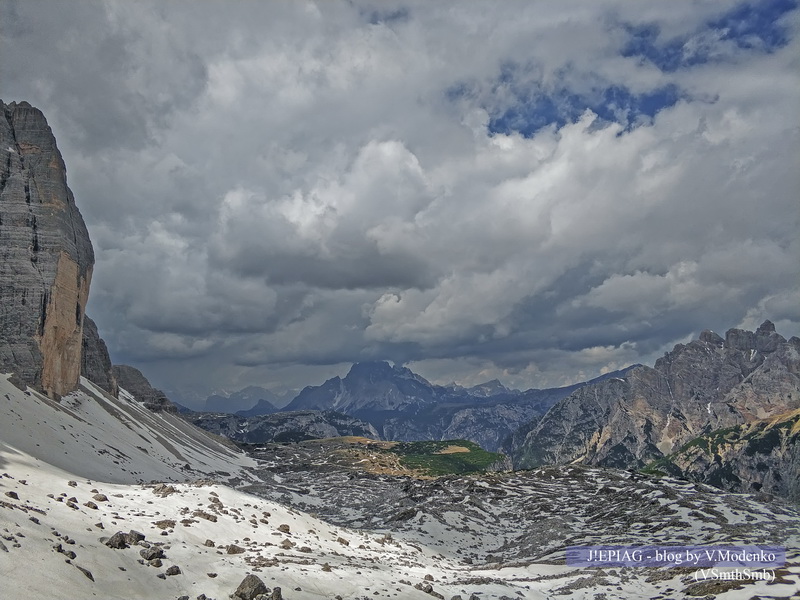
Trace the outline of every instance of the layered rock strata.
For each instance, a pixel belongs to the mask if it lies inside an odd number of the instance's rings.
[[[0,256],[0,370],[14,373],[18,381],[44,391],[51,397],[58,397],[76,389],[80,378],[84,314],[90,286],[94,256],[87,229],[67,184],[65,165],[52,132],[43,114],[26,102],[5,104],[0,102]]]

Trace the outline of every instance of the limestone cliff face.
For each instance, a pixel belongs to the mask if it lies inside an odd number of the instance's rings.
[[[67,184],[65,166],[51,130],[42,112],[25,102],[7,104],[0,102],[0,245],[0,370],[14,373],[23,382],[43,390],[53,398],[77,389],[81,366],[82,328],[94,261],[93,251],[86,227]]]
[[[767,321],[755,332],[731,329],[724,339],[710,331],[703,332],[698,340],[679,345],[656,362],[653,368],[640,366],[630,370],[624,377],[611,379],[582,388],[556,404],[512,451],[517,467],[533,467],[545,464],[578,462],[586,464],[630,468],[638,468],[676,450],[689,441],[708,432],[775,416],[800,407],[800,339],[794,338],[788,341],[775,332],[773,324]]]

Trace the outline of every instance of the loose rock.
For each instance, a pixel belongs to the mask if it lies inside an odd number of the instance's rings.
[[[118,531],[109,538],[105,543],[108,547],[115,549],[124,549],[129,547],[127,534],[120,531]]]
[[[162,548],[158,546],[152,546],[149,548],[145,548],[140,551],[140,555],[147,561],[166,558],[164,552]]]
[[[127,535],[127,540],[129,544],[134,545],[141,541],[145,540],[145,535],[142,533],[134,530],[130,530]]]
[[[269,593],[269,590],[262,580],[255,575],[249,574],[242,581],[234,593],[232,598],[237,598],[241,600],[254,600],[257,595]],[[275,588],[279,590],[281,588]]]
[[[94,582],[95,580],[92,573],[87,569],[84,568],[77,565],[74,565],[77,569],[83,573],[87,578]]]
[[[227,554],[240,554],[245,552],[245,549],[239,546],[234,544],[231,544],[227,546],[226,550]]]

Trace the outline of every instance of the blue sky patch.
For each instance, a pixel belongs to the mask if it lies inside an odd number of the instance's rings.
[[[633,93],[625,86],[616,85],[592,91],[590,95],[575,94],[564,88],[550,94],[533,92],[526,97],[519,97],[517,103],[496,115],[491,115],[488,128],[490,133],[508,134],[517,132],[526,137],[531,137],[539,130],[554,123],[558,128],[576,120],[588,109],[597,114],[601,121],[621,123],[627,130],[643,122],[650,121],[659,111],[676,104],[682,96],[680,89],[676,86],[670,84],[645,93],[637,94]]]
[[[765,0],[755,3],[743,3],[716,19],[707,22],[691,35],[667,40],[660,39],[661,29],[655,24],[633,25],[626,23],[623,27],[630,36],[620,54],[625,57],[637,57],[650,62],[665,72],[673,72],[679,69],[709,62],[727,60],[724,47],[767,52],[773,52],[785,46],[790,40],[790,31],[781,21],[782,17],[799,6],[796,0]]]
[[[643,93],[634,92],[622,83],[597,81],[592,90],[577,92],[565,86],[545,90],[538,82],[535,66],[531,64],[519,64],[511,61],[502,65],[487,100],[477,84],[459,83],[447,90],[446,97],[452,102],[465,97],[474,97],[488,111],[490,118],[488,129],[490,133],[509,134],[515,132],[529,138],[542,128],[553,125],[560,127],[576,120],[588,109],[598,115],[600,122],[614,122],[622,124],[626,130],[650,121],[660,111],[674,105],[687,94],[675,84],[668,84]],[[653,64],[666,74],[705,63],[731,61],[743,53],[770,53],[788,45],[791,31],[782,21],[786,14],[798,8],[798,0],[765,0],[742,3],[713,19],[708,20],[691,33],[681,37],[665,38],[658,24],[621,24],[628,38],[620,52],[622,56]]]
[[[743,4],[726,14],[721,19],[710,23],[710,27],[723,33],[722,38],[732,40],[741,48],[750,48],[761,49],[770,52],[785,46],[789,41],[790,37],[788,28],[778,21],[787,13],[797,9],[798,3],[793,0],[766,0],[751,4]]]

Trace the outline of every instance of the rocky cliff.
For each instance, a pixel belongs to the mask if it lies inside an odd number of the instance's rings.
[[[679,345],[656,362],[653,368],[641,366],[630,370],[624,377],[614,378],[582,388],[555,404],[513,450],[515,466],[526,468],[547,464],[579,463],[626,468],[638,468],[676,450],[694,438],[712,431],[778,415],[800,407],[800,339],[794,338],[788,341],[776,332],[773,324],[767,321],[754,332],[731,329],[724,338],[705,330],[696,341]]]
[[[0,261],[0,370],[14,373],[19,380],[56,398],[77,388],[81,369],[82,328],[94,261],[93,251],[86,227],[67,184],[65,165],[44,115],[26,102],[6,104],[0,100]]]
[[[166,396],[162,391],[153,387],[140,370],[128,365],[113,365],[112,370],[113,374],[119,386],[127,392],[136,400],[144,404],[145,407],[154,412],[162,412],[177,413],[178,409]]]
[[[800,504],[800,409],[774,417],[718,430],[694,439],[670,455],[648,465],[646,471],[681,477],[717,486],[727,490],[743,493],[761,492],[781,496]]]
[[[81,375],[93,382],[113,396],[118,397],[118,385],[106,344],[99,334],[96,324],[88,316],[84,316],[83,336],[81,358]]]

